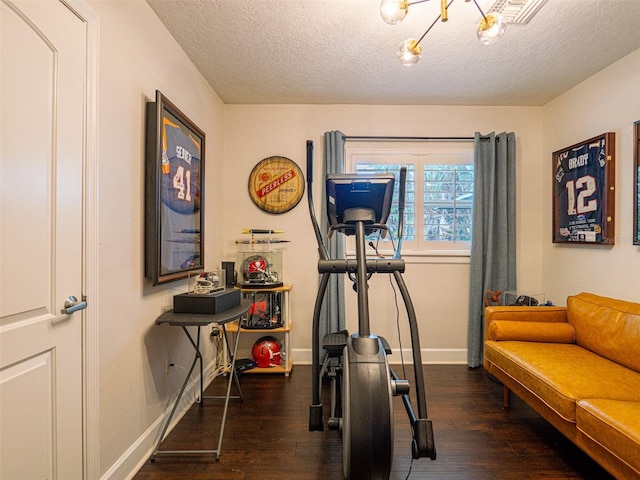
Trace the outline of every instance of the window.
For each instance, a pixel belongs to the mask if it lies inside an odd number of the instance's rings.
[[[360,172],[393,173],[398,180],[401,166],[407,166],[407,176],[405,202],[403,252],[409,251],[424,252],[432,251],[468,254],[471,243],[474,171],[473,166],[473,142],[455,142],[423,143],[419,145],[372,143],[368,146],[347,144],[347,161],[351,171]],[[397,239],[399,189],[395,188],[391,217],[388,222],[392,235],[378,241],[387,242]],[[392,250],[394,246],[382,244],[382,248]]]
[[[463,164],[439,164],[437,165],[424,165],[423,169],[424,201],[424,240],[428,242],[462,241],[471,242],[473,186],[473,165]]]

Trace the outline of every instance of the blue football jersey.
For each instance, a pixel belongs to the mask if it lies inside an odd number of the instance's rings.
[[[163,117],[162,140],[162,201],[170,208],[176,212],[187,214],[197,212],[200,207],[199,175],[200,175],[201,148],[199,140],[193,138],[178,125]]]
[[[562,152],[556,158],[555,187],[557,225],[556,239],[563,241],[602,242],[602,213],[605,206],[606,196],[606,171],[605,138],[574,149]]]
[[[201,266],[200,249],[200,206],[201,196],[199,187],[201,180],[201,141],[182,128],[169,114],[162,119],[161,197],[164,206],[161,210],[161,237],[165,243],[160,261],[160,272],[164,274],[178,270],[197,268]]]

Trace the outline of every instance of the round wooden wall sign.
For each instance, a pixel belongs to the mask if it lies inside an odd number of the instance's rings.
[[[249,177],[248,188],[251,199],[259,208],[267,212],[279,214],[289,211],[299,203],[304,193],[304,180],[302,172],[296,163],[285,157],[273,156],[261,160],[253,169]]]

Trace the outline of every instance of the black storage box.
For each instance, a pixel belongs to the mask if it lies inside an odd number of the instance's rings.
[[[241,291],[234,288],[208,294],[186,293],[174,296],[174,312],[178,313],[217,314],[221,313],[240,304],[241,296]]]

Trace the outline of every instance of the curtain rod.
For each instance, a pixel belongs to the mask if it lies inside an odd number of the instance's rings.
[[[349,136],[345,135],[344,137],[345,141],[474,141],[475,137],[429,137],[391,136]]]

